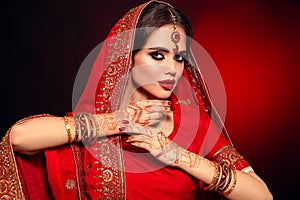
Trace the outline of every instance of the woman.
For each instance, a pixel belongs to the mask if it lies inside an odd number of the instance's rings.
[[[3,139],[0,146],[1,164],[1,196],[8,198],[56,199],[202,199],[226,197],[232,199],[273,199],[267,187],[245,160],[234,148],[209,99],[208,92],[191,51],[191,27],[183,13],[166,3],[154,1],[150,1],[131,10],[122,17],[112,29],[107,39],[103,44],[95,61],[85,88],[72,113],[64,117],[45,115],[34,116],[21,120],[12,126]]]

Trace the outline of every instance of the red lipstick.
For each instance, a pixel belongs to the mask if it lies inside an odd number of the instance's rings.
[[[163,89],[168,90],[172,90],[172,88],[173,88],[175,84],[175,80],[171,80],[170,79],[166,80],[158,81],[159,84]]]

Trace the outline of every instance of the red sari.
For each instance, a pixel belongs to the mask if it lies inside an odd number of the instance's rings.
[[[126,137],[116,136],[98,139],[91,147],[80,143],[68,144],[46,150],[34,156],[27,156],[14,153],[10,141],[10,129],[0,142],[0,197],[10,199],[127,199],[207,199],[209,195],[213,195],[213,199],[221,196],[204,192],[201,182],[180,169],[168,166],[164,166],[145,151],[129,145],[125,142]],[[169,137],[174,142],[188,150],[220,163],[226,163],[240,170],[251,169],[248,164],[232,145],[227,133],[212,105],[202,76],[193,56],[186,64],[183,76],[176,89],[176,94],[171,97],[174,108],[174,130]],[[128,79],[127,74],[130,68],[135,28],[140,15],[144,8],[154,1],[150,1],[135,8],[126,13],[116,24],[112,29],[93,64],[87,84],[73,112],[107,113],[119,109],[122,96]],[[24,123],[27,118],[16,123]],[[33,117],[45,117],[42,115]]]

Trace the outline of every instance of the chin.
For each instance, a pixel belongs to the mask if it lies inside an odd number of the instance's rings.
[[[148,97],[148,99],[166,99],[170,98],[173,92],[173,90],[167,90],[163,89],[159,86],[155,85],[146,85],[142,87],[141,86],[138,90],[138,93],[144,94],[143,95]]]
[[[171,94],[172,96],[172,91],[167,91],[163,90],[165,91],[159,91],[152,94],[153,97],[160,99],[166,99],[170,98]]]

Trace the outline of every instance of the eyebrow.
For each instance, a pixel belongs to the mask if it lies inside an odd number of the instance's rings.
[[[163,51],[167,53],[171,52],[166,48],[162,47],[152,47],[147,49],[152,50],[158,50]]]
[[[152,47],[147,49],[152,50],[158,50],[163,51],[167,53],[171,52],[166,48],[162,47]],[[188,52],[185,50],[181,51],[179,51],[178,54],[184,54]]]

